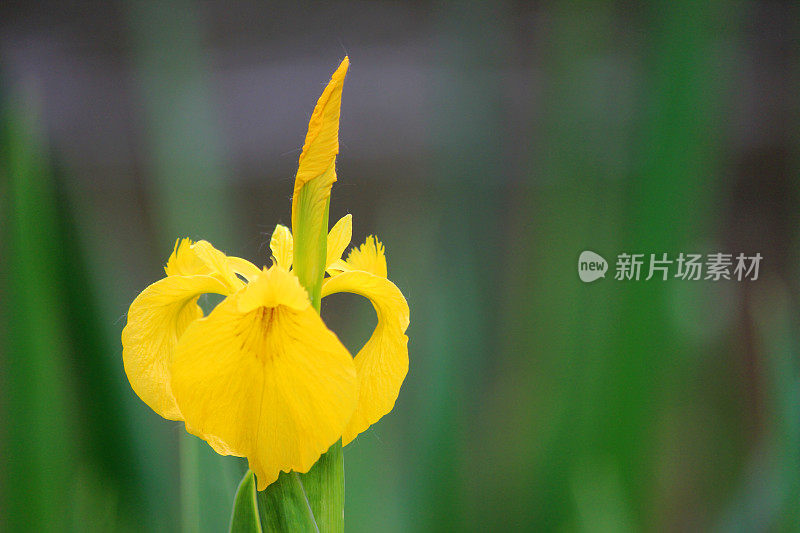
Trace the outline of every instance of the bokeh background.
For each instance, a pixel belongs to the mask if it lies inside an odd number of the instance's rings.
[[[265,265],[274,224],[289,223],[293,174],[313,105],[341,58],[352,58],[343,98],[339,179],[333,190],[331,220],[352,212],[355,242],[374,232],[386,243],[391,277],[411,303],[410,370],[394,411],[345,449],[348,531],[687,531],[791,531],[800,528],[800,370],[798,220],[800,20],[796,2],[494,3],[368,2],[275,4],[268,2],[11,2],[0,3],[0,312],[0,531],[224,531],[243,463],[214,455],[206,445],[153,413],[132,393],[122,369],[120,335],[131,300],[158,277],[177,237],[206,238],[222,250]],[[588,248],[613,261],[617,253],[762,253],[758,281],[578,281],[577,256]],[[340,295],[323,303],[323,317],[353,351],[367,338],[376,319],[367,301]]]

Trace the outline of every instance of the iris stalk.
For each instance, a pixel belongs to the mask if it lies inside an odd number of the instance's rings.
[[[307,290],[313,309],[320,314],[322,285],[327,265],[327,245],[331,186],[336,179],[335,158],[338,152],[338,119],[343,81],[349,65],[349,59],[345,58],[333,76],[331,82],[321,97],[313,114],[296,178],[292,207],[293,259],[294,272],[301,284]],[[344,531],[344,468],[341,438],[330,447],[306,474],[283,474],[259,496],[259,505],[266,505],[272,492],[285,492],[289,485],[293,491],[302,490],[307,498],[314,522],[319,531],[340,532]],[[316,131],[313,126],[315,118],[324,120],[334,114],[337,120],[329,121]],[[325,170],[315,177],[315,169]]]
[[[269,517],[279,516],[285,518],[288,513],[296,515],[292,523],[306,523],[311,531],[340,532],[344,531],[344,466],[341,440],[339,440],[320,458],[310,471],[304,474],[282,472],[276,481],[257,494],[262,526],[266,526],[271,521]],[[326,266],[329,199],[325,204],[321,223],[315,222],[313,210],[304,210],[294,233],[294,252],[295,272],[302,286],[308,291],[313,307],[318,314],[321,308],[321,287]],[[310,510],[310,518],[296,511],[304,509],[300,497],[304,497]],[[303,205],[310,195],[306,191],[304,196],[294,200]],[[311,234],[299,228],[312,228],[319,229]]]

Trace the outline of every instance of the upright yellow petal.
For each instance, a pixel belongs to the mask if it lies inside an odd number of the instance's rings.
[[[321,282],[325,272],[327,253],[328,209],[331,187],[336,180],[335,161],[339,149],[338,134],[342,89],[349,62],[346,57],[334,74],[318,101],[311,118],[295,181],[292,204],[292,231],[294,238],[294,271],[303,286],[307,288],[310,298],[315,305],[319,303]]]
[[[342,92],[344,80],[349,66],[349,58],[345,57],[335,72],[319,99],[311,116],[302,152],[299,159],[299,165],[294,190],[295,194],[307,182],[324,174],[334,161],[339,149],[338,133]]]
[[[157,413],[166,419],[181,420],[181,415],[173,396],[170,384],[171,368],[175,347],[188,325],[204,315],[196,302],[200,295],[206,293],[228,294],[230,290],[223,282],[211,275],[172,275],[148,286],[131,304],[126,325],[122,332],[123,360],[125,371],[133,389],[140,398]]]
[[[286,269],[290,269],[293,261],[293,238],[290,230],[285,226],[278,224],[275,229],[271,237],[270,243],[270,247],[272,254],[273,263]]]
[[[359,247],[352,250],[348,256],[346,263],[350,270],[359,270],[369,272],[377,276],[383,277],[387,277],[387,267],[384,246],[375,236],[368,236],[364,244]]]
[[[172,372],[172,388],[189,432],[206,439],[219,453],[246,456],[262,490],[277,478],[280,471],[306,472],[341,435],[353,412],[356,398],[356,376],[353,359],[311,306],[307,295],[295,276],[278,266],[274,266],[249,283],[245,289],[227,298],[206,317],[191,324],[178,345]]]
[[[333,227],[328,234],[327,241],[327,253],[326,268],[341,259],[343,253],[349,245],[352,238],[352,214],[347,214],[338,221]]]
[[[352,237],[352,215],[347,214],[338,221],[328,233],[327,242],[327,267],[341,260],[341,256],[349,244]],[[278,224],[271,237],[270,244],[273,263],[287,269],[291,268],[293,261],[293,237],[288,227]]]
[[[346,445],[393,408],[403,381],[408,371],[408,355],[406,330],[409,324],[409,309],[405,299],[397,287],[384,277],[363,271],[349,271],[326,279],[322,288],[322,297],[339,292],[349,292],[361,295],[370,300],[378,315],[378,323],[370,338],[354,359],[358,380],[358,399],[355,411],[342,435],[342,443]]]

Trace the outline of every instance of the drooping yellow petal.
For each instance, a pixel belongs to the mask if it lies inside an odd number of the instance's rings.
[[[346,262],[351,270],[359,270],[369,272],[377,276],[383,277],[387,277],[387,267],[384,246],[375,236],[368,236],[365,242],[358,248],[354,248],[349,254]]]
[[[165,271],[168,276],[173,275],[182,275],[211,274],[211,268],[193,251],[193,241],[187,238],[177,239],[172,253],[169,258],[165,267]]]
[[[168,276],[177,275],[196,275],[200,274],[209,275],[219,280],[227,286],[231,292],[241,289],[244,284],[236,275],[237,269],[242,274],[252,273],[253,269],[258,270],[252,263],[240,258],[229,257],[215,248],[208,242],[204,240],[193,242],[189,239],[179,239],[176,243],[175,248],[167,263],[165,270]]]
[[[328,234],[327,241],[327,253],[326,268],[341,259],[343,253],[349,245],[352,238],[352,214],[347,214],[338,221],[333,227]]]
[[[270,244],[270,248],[272,252],[272,257],[273,263],[286,269],[290,269],[293,261],[293,238],[290,229],[285,226],[278,224],[275,229],[271,237]]]
[[[341,435],[353,412],[356,398],[356,375],[353,360],[339,340],[326,326],[310,304],[307,294],[295,276],[281,267],[274,266],[251,281],[245,289],[227,298],[206,317],[191,324],[178,343],[172,371],[172,387],[188,431],[209,441],[218,452],[247,457],[262,490],[277,478],[280,471],[306,472]]]
[[[370,338],[354,359],[358,380],[358,400],[355,411],[342,435],[342,443],[345,445],[391,410],[398,396],[400,388],[408,370],[408,355],[406,330],[409,324],[409,310],[407,302],[398,288],[387,279],[365,271],[354,270],[326,279],[322,288],[322,297],[335,293],[349,292],[361,295],[370,300],[378,315],[378,323]]]
[[[336,181],[335,160],[339,150],[338,131],[343,83],[350,62],[346,57],[334,74],[318,101],[311,118],[295,181],[292,204],[292,231],[294,238],[294,272],[308,292],[314,306],[319,304],[321,281],[325,272],[327,254],[328,208],[332,184]]]
[[[157,413],[166,419],[181,420],[181,414],[175,402],[170,385],[170,370],[173,360],[175,346],[189,324],[203,316],[202,311],[196,302],[200,295],[206,293],[228,294],[231,290],[221,280],[209,275],[181,275],[173,274],[148,286],[131,304],[126,325],[122,332],[123,360],[125,371],[133,389],[140,398]]]

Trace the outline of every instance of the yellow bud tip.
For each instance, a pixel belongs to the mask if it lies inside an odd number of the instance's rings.
[[[345,74],[349,66],[349,56],[345,56],[337,70],[337,74],[340,70],[341,71],[343,72],[342,76]],[[335,73],[333,77],[337,76],[336,75]]]
[[[310,118],[308,130],[302,152],[299,159],[299,167],[295,184],[295,193],[308,181],[319,176],[325,172],[334,160],[339,150],[338,135],[342,90],[350,59],[346,56],[337,69],[320,97]]]

